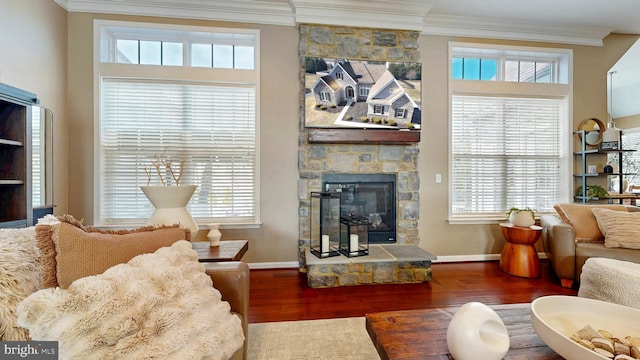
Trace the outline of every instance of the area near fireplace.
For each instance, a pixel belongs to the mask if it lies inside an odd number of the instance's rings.
[[[368,240],[369,244],[378,243],[396,243],[396,201],[395,197],[396,187],[396,174],[322,174],[322,190],[326,192],[335,192],[340,194],[340,217],[364,217],[368,219],[369,227]]]

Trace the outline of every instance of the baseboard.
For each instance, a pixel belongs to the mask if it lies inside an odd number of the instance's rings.
[[[487,261],[496,261],[500,259],[500,254],[482,254],[478,255],[461,255],[441,256],[437,256],[437,259],[432,261],[432,263],[466,262]],[[299,268],[299,263],[294,261],[288,262],[272,262],[250,263],[248,264],[250,269],[282,269]],[[540,259],[546,259],[547,255],[543,252],[538,254]]]
[[[290,262],[270,262],[254,263],[250,263],[248,264],[250,269],[276,269],[295,268],[299,268],[299,263],[294,261]]]
[[[432,261],[432,263],[462,262],[490,261],[496,261],[500,259],[500,254],[481,254],[477,255],[461,255],[441,256],[437,256],[437,259]],[[547,259],[546,253],[542,252],[543,253],[538,253],[539,259]]]

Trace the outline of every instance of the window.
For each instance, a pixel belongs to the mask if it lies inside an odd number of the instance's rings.
[[[327,102],[331,100],[330,94],[329,92],[323,91],[324,92],[320,92],[319,97],[320,95],[320,100],[323,101]]]
[[[630,129],[624,129],[622,137],[622,149],[630,150],[634,150],[636,151],[622,152],[622,167],[624,174],[623,180],[626,182],[628,187],[633,186],[632,190],[636,192],[640,192],[640,128],[634,128]],[[617,154],[610,154],[608,160],[617,163],[618,161]],[[619,188],[614,187],[613,189],[618,190]]]
[[[398,118],[404,118],[407,110],[400,108],[396,110],[396,113],[395,117]]]
[[[353,99],[354,97],[354,90],[352,86],[347,86],[345,90],[346,94],[346,98],[349,99]]]
[[[367,97],[368,96],[370,91],[371,85],[360,85],[359,88],[359,96],[363,97]]]
[[[185,160],[184,173],[181,183],[198,185],[197,189],[187,208],[198,223],[215,222],[231,224],[254,224],[259,222],[258,193],[257,94],[259,74],[253,65],[258,63],[256,47],[258,43],[258,31],[233,29],[234,33],[226,33],[226,29],[205,29],[199,28],[164,26],[160,28],[138,27],[128,23],[100,22],[101,41],[116,44],[121,36],[138,43],[137,60],[124,63],[118,59],[124,48],[100,45],[102,62],[97,63],[96,83],[100,94],[97,141],[99,145],[97,166],[98,184],[95,193],[97,208],[95,223],[101,225],[137,225],[149,218],[154,209],[139,188],[149,182],[145,170],[156,156],[166,151],[166,155],[174,160]],[[182,50],[167,57],[165,43],[173,44],[176,37],[182,38],[182,47],[174,46],[171,51]],[[246,49],[249,37],[253,39],[250,51]],[[171,71],[164,70],[165,66],[174,66]],[[186,60],[177,66],[177,58]],[[134,59],[132,51],[126,58]],[[203,42],[204,37],[212,41],[208,43]],[[157,180],[152,175],[152,185]],[[239,39],[236,45],[232,39]]]
[[[570,51],[551,53],[546,50],[493,47],[489,47],[483,52],[476,48],[469,48],[467,56],[465,47],[452,45],[451,50],[451,115],[450,168],[451,180],[450,213],[449,218],[451,222],[477,222],[501,220],[505,218],[505,211],[512,207],[530,207],[541,213],[553,211],[553,205],[569,200],[569,187],[572,167],[571,163],[568,107],[569,97],[569,86],[559,84],[565,80],[561,75],[569,70],[560,68],[568,65]],[[555,84],[542,83],[527,80],[523,66],[518,81],[513,81],[513,77],[506,77],[507,62],[523,65],[525,61],[514,60],[511,52],[516,52],[525,59],[541,56],[547,59],[555,55],[555,60],[549,62],[557,65],[553,74],[534,71],[532,76],[546,77],[554,80]],[[484,68],[482,58],[490,55],[494,58]],[[476,61],[464,61],[482,52],[483,57],[476,57]],[[533,82],[533,84],[519,84],[524,82]]]
[[[383,114],[384,108],[384,106],[382,105],[376,104],[373,106],[374,112],[374,114]]]
[[[343,73],[339,71],[334,75],[336,75],[336,79],[343,80]]]

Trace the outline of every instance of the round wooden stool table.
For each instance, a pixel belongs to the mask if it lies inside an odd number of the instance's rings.
[[[531,278],[540,276],[540,263],[538,255],[534,245],[541,235],[542,227],[534,225],[527,227],[517,227],[510,223],[500,223],[501,229],[506,242],[501,254],[499,265],[500,270],[513,275],[523,277],[529,277]]]

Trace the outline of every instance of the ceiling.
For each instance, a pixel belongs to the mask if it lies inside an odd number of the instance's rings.
[[[298,23],[314,23],[332,25],[373,27],[397,29],[415,30],[425,34],[540,41],[596,46],[602,46],[603,38],[612,33],[640,34],[640,0],[407,0],[53,0],[69,11],[158,16],[294,26]],[[614,87],[625,87],[625,97],[629,97],[629,86],[640,88],[640,64],[640,44],[615,66],[617,71],[613,77]],[[613,103],[613,111],[621,114],[624,106]],[[624,109],[625,114],[636,110]],[[622,98],[614,93],[614,98]]]

